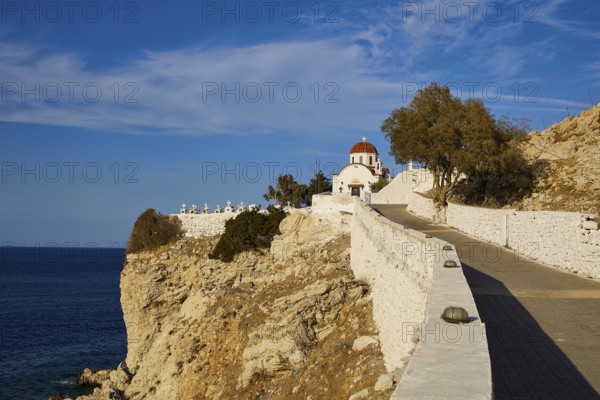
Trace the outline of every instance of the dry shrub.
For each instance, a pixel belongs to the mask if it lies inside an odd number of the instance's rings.
[[[181,225],[181,221],[176,217],[163,215],[157,212],[153,209],[149,208],[140,215],[134,224],[126,249],[127,254],[153,250],[159,247],[176,241],[182,237],[184,233]]]
[[[209,257],[213,259],[219,259],[225,262],[229,262],[233,261],[235,255],[244,251],[254,250],[264,248],[269,248],[274,236],[280,233],[279,228],[280,222],[285,218],[286,214],[283,210],[270,206],[268,209],[268,214],[261,213],[256,210],[242,212],[235,218],[227,220],[225,226],[225,231]]]

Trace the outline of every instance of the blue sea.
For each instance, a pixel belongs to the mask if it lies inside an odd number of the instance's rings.
[[[58,394],[75,396],[87,393],[74,385],[76,376],[85,368],[100,369],[113,369],[126,357],[126,335],[120,303],[119,280],[124,258],[124,249],[94,248],[84,248],[0,247],[0,399],[39,400]]]

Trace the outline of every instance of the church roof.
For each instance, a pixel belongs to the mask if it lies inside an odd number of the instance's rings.
[[[350,154],[359,153],[374,153],[378,154],[378,152],[374,145],[368,142],[367,143],[365,138],[363,138],[363,140],[364,141],[356,143],[352,148],[351,147]]]
[[[378,175],[376,171],[373,167],[358,163],[351,163],[353,164],[348,164],[341,169],[340,171],[332,175],[339,176],[345,168],[354,167],[356,168],[359,167],[363,167],[369,170],[373,176],[377,176]],[[384,177],[382,178],[387,178],[387,177],[389,173],[389,169],[387,168],[383,168],[381,173],[380,176]]]

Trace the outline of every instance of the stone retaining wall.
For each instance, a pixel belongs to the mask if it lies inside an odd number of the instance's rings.
[[[347,195],[334,194],[330,195],[312,195],[312,211],[315,213],[325,214],[338,211],[352,213],[354,209],[354,205],[353,198]]]
[[[372,193],[370,204],[408,204],[413,188],[431,187],[433,183],[433,178],[431,173],[425,169],[418,168],[415,169],[404,171],[396,176],[389,184],[377,193]]]
[[[427,244],[424,238],[415,237],[398,225],[388,220],[359,201],[357,201],[351,225],[351,266],[357,279],[363,279],[369,283],[372,289],[374,319],[379,329],[379,337],[386,367],[390,371],[399,368],[404,368],[416,344],[410,337],[402,341],[401,334],[406,323],[419,325],[424,322],[427,296],[432,283],[434,258],[433,254],[424,254],[416,250]]]
[[[508,246],[524,256],[553,266],[560,269],[600,280],[600,231],[596,223],[588,220],[587,216],[583,214],[566,212],[520,211],[509,212],[507,217],[508,231]]]
[[[182,223],[182,227],[185,232],[185,236],[198,238],[215,236],[223,234],[225,230],[225,224],[227,220],[234,218],[241,213],[239,212],[224,212],[222,213],[198,214],[179,213],[181,214],[172,214],[180,219]],[[310,212],[310,208],[295,208],[285,207],[284,209],[289,213],[301,212],[306,213]],[[329,217],[328,208],[322,209],[324,217]],[[332,219],[332,223],[336,223],[336,221]],[[342,223],[339,221],[338,225]]]
[[[404,204],[408,203],[410,194],[414,185],[413,179],[415,179],[413,171],[405,171],[396,176],[389,184],[378,192],[371,194],[371,204]]]
[[[472,295],[461,268],[443,268],[444,260],[453,259],[460,265],[455,249],[442,250],[447,243],[389,221],[356,198],[351,227],[351,266],[357,278],[367,280],[372,290],[374,319],[379,329],[379,339],[386,367],[390,371],[397,369],[405,370],[392,398],[397,399],[435,398],[444,399],[489,399],[493,397],[491,366],[484,325],[481,321]],[[440,318],[444,308],[450,305],[457,305],[465,308],[473,321],[468,324],[449,324]]]
[[[544,263],[560,269],[600,280],[600,231],[597,223],[590,219],[594,216],[572,212],[540,211],[517,211],[513,209],[492,209],[454,204],[450,203],[446,211],[447,225],[478,238],[503,246],[511,248],[524,257]],[[431,199],[424,198],[420,193],[412,192],[407,210],[418,216],[432,220],[436,214]]]
[[[472,293],[461,268],[444,268],[444,261],[452,260],[461,265],[455,250],[442,250],[448,243],[435,238],[428,238],[425,247],[419,250],[424,253],[435,253],[432,283],[428,293],[424,323],[419,327],[406,324],[402,331],[402,340],[407,340],[419,328],[419,342],[401,380],[390,400],[415,399],[493,399],[493,389],[490,357],[485,329],[485,324],[481,322]],[[466,324],[456,324],[448,323],[441,319],[441,315],[446,306],[460,306],[467,310],[471,321]],[[409,230],[410,235],[417,237],[424,234]]]
[[[225,222],[230,219],[236,217],[238,213],[227,212],[229,213],[194,214],[174,214],[181,220],[183,229],[185,230],[185,236],[190,237],[208,237],[222,234],[225,229]]]
[[[506,217],[508,210],[502,209],[491,209],[480,207],[470,207],[450,203],[447,208],[446,213],[447,224],[473,236],[479,238],[483,238],[494,243],[504,245],[507,239],[506,235],[507,231],[506,226]]]

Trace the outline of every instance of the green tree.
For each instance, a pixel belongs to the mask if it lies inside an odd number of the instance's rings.
[[[473,99],[462,101],[451,94],[448,87],[432,83],[426,88],[419,90],[407,108],[403,107],[393,110],[390,116],[383,123],[381,128],[391,146],[391,152],[397,163],[405,163],[411,160],[418,162],[431,171],[433,178],[433,200],[439,212],[440,218],[444,219],[443,210],[447,203],[448,195],[457,185],[461,177],[478,178],[499,176],[512,177],[511,171],[517,173],[524,159],[516,147],[510,143],[526,133],[523,121],[518,125],[514,125],[506,118],[496,120],[490,113],[481,100]]]
[[[291,206],[298,208],[302,205],[309,204],[310,198],[309,193],[309,189],[307,185],[298,183],[290,173],[285,175],[280,175],[277,179],[276,187],[269,185],[267,192],[262,196],[268,201],[273,200],[278,203],[285,206],[289,202]]]
[[[309,196],[325,192],[331,192],[332,188],[332,184],[330,179],[326,176],[319,170],[317,174],[311,179],[308,185],[309,192]]]
[[[527,162],[522,151],[517,145],[519,141],[525,138],[528,127],[525,120],[520,120],[514,125],[505,115],[499,119],[493,118],[480,100],[467,100],[464,104],[466,115],[464,142],[463,161],[461,167],[465,177],[465,184],[471,187],[472,201],[482,202],[491,198],[501,204],[506,204],[514,197],[523,194],[522,189],[527,189],[533,178],[535,167]]]

